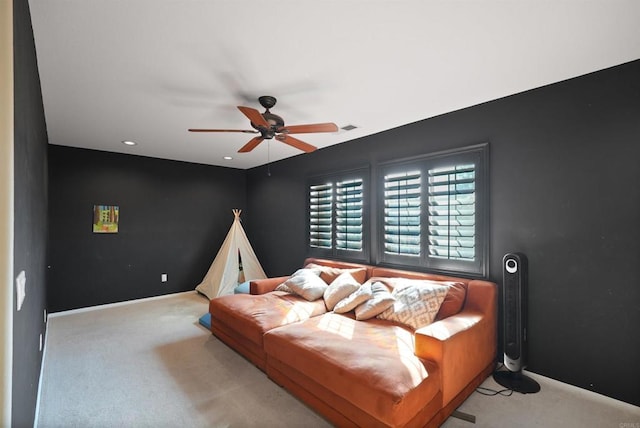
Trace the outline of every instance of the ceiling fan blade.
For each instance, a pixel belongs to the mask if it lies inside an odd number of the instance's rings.
[[[192,128],[187,130],[190,132],[230,132],[251,133],[258,133],[258,131],[254,130],[244,130],[224,129],[196,129]]]
[[[246,144],[238,150],[238,153],[244,153],[249,152],[254,149],[257,145],[261,143],[264,139],[261,135],[260,137],[255,137],[253,138]]]
[[[285,126],[277,130],[277,132],[281,132],[289,134],[312,133],[329,132],[337,132],[338,128],[336,124],[332,123],[320,123],[316,124],[296,125],[289,126]]]
[[[305,152],[309,153],[318,149],[316,147],[286,134],[280,134],[275,136],[277,140],[296,148]]]
[[[253,108],[247,107],[239,106],[237,107],[254,125],[268,129],[270,128],[270,124],[267,122],[259,111]]]

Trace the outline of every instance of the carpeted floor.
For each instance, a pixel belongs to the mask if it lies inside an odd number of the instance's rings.
[[[324,427],[331,425],[268,379],[265,374],[219,341],[198,323],[198,318],[208,310],[207,300],[194,292],[174,295],[162,299],[141,301],[137,303],[90,311],[50,317],[39,406],[38,427],[258,427],[295,426]]]
[[[49,318],[37,422],[39,427],[329,427],[326,421],[267,378],[265,374],[220,342],[198,323],[198,318],[207,311],[207,299],[193,292],[124,304],[54,315]],[[542,384],[542,391],[537,394],[487,397],[475,392],[458,410],[476,415],[476,425],[452,417],[443,424],[444,428],[503,427],[640,427],[640,408],[623,403],[542,377],[531,375]],[[482,386],[498,390],[498,386],[490,377]]]

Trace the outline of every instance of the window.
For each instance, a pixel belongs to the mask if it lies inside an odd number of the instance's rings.
[[[451,273],[466,273],[479,276],[486,276],[488,263],[487,256],[487,223],[488,191],[486,178],[488,155],[488,145],[484,144],[460,150],[441,153],[400,162],[388,163],[382,166],[381,182],[382,190],[381,201],[382,223],[379,234],[380,247],[379,258],[382,262],[395,265],[426,268],[430,270]]]
[[[367,222],[365,203],[366,179],[368,175],[368,168],[349,172],[333,174],[328,176],[318,177],[310,180],[309,189],[309,253],[314,256],[337,257],[362,261],[368,261],[368,250],[364,233]]]

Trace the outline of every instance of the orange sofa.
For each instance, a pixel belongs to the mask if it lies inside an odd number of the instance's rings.
[[[251,361],[275,382],[288,390],[337,426],[408,427],[439,426],[474,390],[494,370],[497,347],[497,285],[491,282],[310,258],[304,262],[334,268],[335,272],[348,268],[360,280],[374,277],[422,279],[457,282],[457,287],[450,289],[433,323],[417,330],[389,321],[375,318],[358,322],[352,314],[337,314],[327,310],[322,299],[310,302],[296,295],[273,290],[288,277],[251,281],[251,294],[224,296],[210,301],[211,329],[214,335]]]

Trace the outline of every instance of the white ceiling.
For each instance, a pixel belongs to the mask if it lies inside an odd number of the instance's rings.
[[[30,0],[30,4],[49,140],[53,144],[246,169],[302,153],[275,140],[261,143],[251,154],[234,153],[253,136],[239,133],[219,134],[198,134],[186,132],[191,127],[249,129],[249,121],[234,106],[243,105],[261,109],[256,97],[271,94],[279,99],[272,112],[281,115],[289,125],[333,121],[340,127],[351,124],[358,129],[329,134],[303,134],[299,138],[321,148],[640,58],[640,1],[636,0],[440,0],[330,0],[326,1],[278,0]],[[129,148],[120,141],[134,140],[139,144]]]

